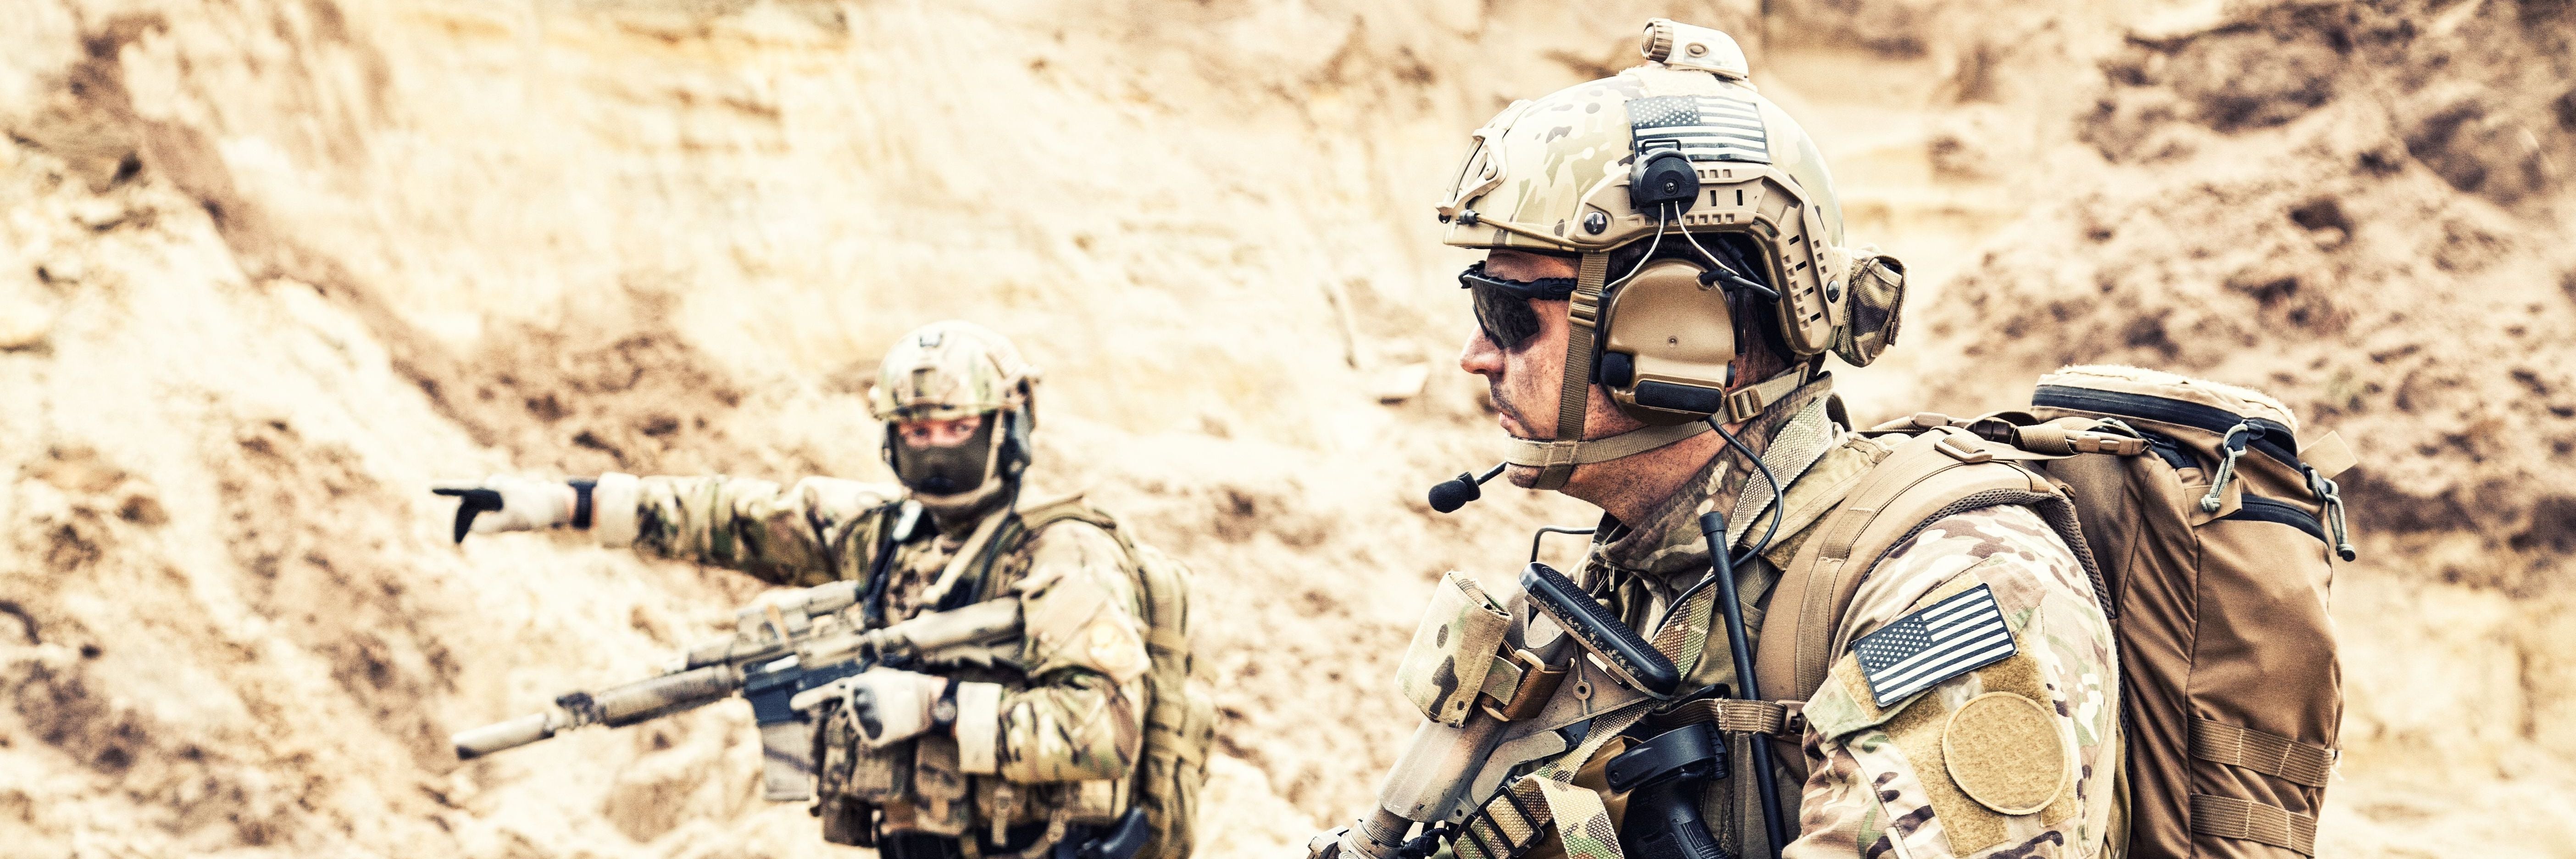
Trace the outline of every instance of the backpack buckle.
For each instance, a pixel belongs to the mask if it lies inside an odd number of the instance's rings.
[[[1992,452],[1964,440],[1960,434],[1940,433],[1933,446],[1941,452],[1965,464],[1973,464],[1987,462],[1994,459]]]
[[[2076,453],[2101,453],[2122,456],[2135,456],[2145,454],[2148,445],[2145,439],[2108,433],[2089,431],[2067,433],[2067,442]]]

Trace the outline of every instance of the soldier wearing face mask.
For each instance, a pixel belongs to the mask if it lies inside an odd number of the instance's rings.
[[[729,476],[644,477],[615,473],[571,481],[505,476],[440,485],[441,494],[499,494],[502,508],[473,518],[473,533],[567,527],[594,531],[604,545],[740,570],[775,585],[809,587],[843,580],[864,582],[852,621],[873,629],[993,600],[1016,600],[1024,628],[1020,639],[927,662],[895,655],[840,684],[815,715],[816,808],[827,842],[876,847],[888,859],[1019,856],[1175,859],[1191,851],[1191,801],[1201,780],[1212,710],[1204,693],[1189,687],[1185,572],[1077,497],[1024,498],[1023,476],[1032,459],[1037,373],[1005,338],[980,326],[952,320],[908,332],[884,358],[870,398],[873,416],[885,425],[884,455],[898,486],[810,476],[790,485]]]

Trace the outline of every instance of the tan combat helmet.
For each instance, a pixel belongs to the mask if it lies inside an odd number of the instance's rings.
[[[1028,438],[1034,427],[1034,389],[1040,376],[1009,340],[987,328],[960,320],[928,324],[902,336],[883,358],[869,396],[873,417],[887,425],[884,458],[916,496],[933,507],[960,507],[977,505],[1024,472],[1033,451]],[[895,423],[906,421],[955,419],[983,415],[977,441],[958,453],[914,451],[898,443]],[[934,457],[953,457],[955,462],[936,462]]]
[[[1894,328],[1896,293],[1874,287],[1855,301],[1848,281],[1853,255],[1843,247],[1843,218],[1822,156],[1798,123],[1755,89],[1742,49],[1723,32],[1655,18],[1641,40],[1647,64],[1507,107],[1473,135],[1473,146],[1437,211],[1451,246],[1581,255],[1571,295],[1571,331],[1555,442],[1518,441],[1510,462],[1543,468],[1537,488],[1561,487],[1575,465],[1634,454],[1697,434],[1693,424],[1717,413],[1741,421],[1798,387],[1829,348],[1858,366],[1874,358]],[[1735,384],[1728,371],[1739,350],[1726,293],[1739,288],[1769,295],[1793,368],[1770,379]],[[1600,381],[1625,411],[1650,426],[1619,436],[1583,442],[1585,389]],[[1653,243],[1628,272],[1609,272],[1612,252],[1643,242]],[[1736,256],[1718,237],[1740,235],[1761,252]],[[1874,304],[1859,315],[1872,332],[1853,332],[1855,304]],[[1652,249],[1698,251],[1684,259],[1658,258]]]

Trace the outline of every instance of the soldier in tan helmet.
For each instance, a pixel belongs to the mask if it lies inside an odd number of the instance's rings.
[[[852,622],[869,629],[997,600],[1016,601],[1023,627],[1017,641],[930,662],[891,652],[873,668],[797,698],[814,703],[812,783],[771,788],[771,799],[814,797],[826,841],[875,847],[889,859],[985,856],[1181,859],[1191,851],[1192,801],[1203,778],[1213,704],[1189,683],[1185,572],[1074,495],[1041,500],[1023,495],[1023,476],[1033,457],[1037,371],[999,334],[970,323],[942,321],[908,333],[886,354],[870,397],[874,417],[885,425],[884,456],[899,486],[811,476],[790,485],[733,477],[641,477],[616,473],[575,481],[503,476],[441,485],[438,492],[501,502],[472,520],[473,533],[566,527],[588,529],[603,545],[740,570],[772,584],[806,587],[844,580],[864,583]]]
[[[1742,52],[1724,33],[1658,19],[1645,30],[1645,65],[1509,106],[1478,131],[1438,214],[1449,245],[1486,252],[1460,276],[1478,323],[1459,364],[1488,383],[1511,449],[1504,467],[1513,485],[1567,493],[1603,508],[1588,554],[1569,577],[1533,564],[1521,594],[1500,600],[1453,573],[1398,673],[1426,720],[1368,816],[1309,845],[1318,857],[1419,857],[1444,848],[1460,859],[1653,856],[1946,857],[2096,855],[2117,823],[2112,782],[2120,742],[2114,648],[2081,539],[2031,506],[2045,492],[1995,492],[1935,510],[1881,556],[1851,559],[1850,514],[1932,457],[1988,463],[1997,455],[1969,440],[1853,432],[1823,367],[1827,353],[1865,366],[1895,339],[1903,276],[1897,261],[1848,244],[1829,172],[1802,127],[1758,91]],[[1766,757],[1779,804],[1767,816],[1758,797]],[[1728,635],[1728,613],[1740,615],[1742,651]],[[1571,607],[1541,605],[1551,588]]]

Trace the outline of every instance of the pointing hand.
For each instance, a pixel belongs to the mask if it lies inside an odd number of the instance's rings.
[[[434,494],[457,497],[460,502],[455,520],[454,539],[461,544],[467,533],[491,533],[556,527],[572,521],[576,497],[575,490],[565,482],[494,474],[480,481],[466,480],[439,481],[432,485]]]

